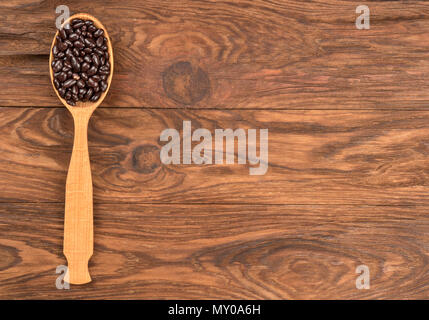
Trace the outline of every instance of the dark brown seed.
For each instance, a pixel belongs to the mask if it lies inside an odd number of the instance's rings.
[[[64,66],[71,69],[72,67],[71,63],[69,61],[65,61],[64,64]]]
[[[78,40],[79,39],[79,35],[75,33],[71,33],[73,34],[70,34],[68,38],[69,38],[69,40],[73,42]]]
[[[60,72],[58,76],[57,75],[57,79],[61,82],[65,82],[63,81],[67,80],[67,74],[64,72]]]
[[[87,47],[92,48],[96,47],[96,45],[93,39],[89,39],[87,38],[83,40],[85,41],[84,42]]]
[[[67,74],[68,78],[72,78],[73,74],[72,71],[68,71]]]
[[[58,91],[61,97],[64,98],[66,91],[66,89],[65,88],[62,88],[58,89]]]
[[[79,63],[82,63],[84,61],[82,57],[79,56],[77,59]]]
[[[61,41],[57,41],[57,46],[60,51],[64,51],[66,50],[68,46],[63,42]]]
[[[72,69],[68,67],[63,66],[65,67],[62,68],[62,71],[66,73]]]
[[[73,73],[72,78],[75,80],[79,80],[80,78],[79,74],[75,73]]]
[[[79,49],[75,48],[73,48],[72,52],[75,57],[76,57],[80,56],[80,52]]]
[[[88,32],[87,31],[87,35],[86,33],[87,38],[93,38],[93,37],[92,33]]]
[[[65,53],[63,52],[59,52],[57,55],[58,59],[59,57],[60,59],[65,57]]]
[[[53,71],[56,72],[62,71],[60,70],[63,68],[63,64],[61,60],[57,60],[53,67]]]
[[[83,49],[84,52],[88,54],[88,53],[92,53],[92,49],[90,48],[87,48]]]
[[[64,44],[68,45],[66,46],[70,48],[73,47],[73,43],[69,40],[68,39],[64,41]]]
[[[96,93],[100,91],[100,87],[98,86],[96,87],[94,87],[94,92],[96,92]]]
[[[71,99],[71,92],[69,91],[67,91],[64,98],[67,100]]]
[[[78,18],[74,18],[71,22],[72,26],[76,25],[77,24],[83,22],[83,20]]]
[[[105,81],[101,81],[100,84],[101,89],[104,93],[106,91],[108,86],[106,82]]]
[[[110,73],[110,71],[100,70],[99,73],[100,75],[104,75],[108,76]]]
[[[81,34],[82,36],[86,37],[87,36],[87,32],[86,31],[82,31]]]
[[[104,44],[101,48],[102,50],[107,51],[108,49],[109,48],[105,45]]]
[[[78,30],[73,31],[80,36],[82,32],[81,31],[80,29],[76,29]]]
[[[65,52],[65,54],[67,57],[71,57],[73,54],[73,53],[72,49],[68,48]]]
[[[80,56],[84,57],[86,53],[82,50],[81,52],[80,50]]]
[[[70,58],[73,69],[75,72],[79,72],[80,71],[80,67],[81,67],[79,63],[75,57],[73,56]]]
[[[107,75],[100,75],[101,80],[106,81],[107,79]]]
[[[106,61],[106,60],[104,56],[105,55],[102,55],[100,60],[102,65],[104,65]]]
[[[88,85],[92,87],[98,87],[98,82],[94,81],[91,77],[87,82]]]
[[[54,45],[52,49],[52,52],[54,56],[57,56],[60,51],[59,50],[57,46],[58,45]]]
[[[83,62],[83,64],[81,66],[81,70],[84,72],[88,71],[90,68],[91,67],[90,64],[86,63],[88,62]]]
[[[83,80],[87,81],[89,77],[88,76],[85,72],[82,72],[80,75]]]
[[[84,25],[80,28],[82,32],[85,32],[87,29],[87,25]]]
[[[101,76],[95,75],[91,77],[92,80],[98,82],[101,80],[100,77]]]
[[[104,56],[104,52],[99,48],[95,48],[93,51],[100,56]]]
[[[72,88],[72,95],[77,95],[78,93],[78,89],[77,85],[74,85]]]
[[[72,106],[76,106],[76,103],[74,101],[70,100],[66,100],[67,104]]]
[[[51,67],[52,67],[56,64],[57,60],[52,60]]]
[[[78,95],[76,94],[72,94],[72,100],[76,102],[79,100]]]
[[[61,30],[60,28],[59,34],[62,39],[64,40],[68,37],[67,36],[66,32],[63,27]]]
[[[85,81],[81,79],[80,78],[77,82],[77,85],[80,89],[85,88]]]
[[[94,36],[95,37],[97,38],[103,35],[104,33],[105,32],[101,29],[96,30],[93,34]]]
[[[92,57],[92,61],[94,65],[94,66],[98,68],[100,64],[100,59],[98,55],[97,54],[93,54]]]
[[[93,93],[93,89],[91,88],[90,87],[87,91],[86,95],[85,93],[85,98],[86,100],[90,99]]]
[[[56,88],[59,89],[60,85],[60,81],[59,83],[58,79],[54,78],[54,81],[53,81]]]
[[[89,55],[85,55],[84,57],[84,61],[90,64],[91,62],[92,64],[92,59]]]
[[[81,20],[81,22],[73,24],[72,25],[73,29],[78,29],[84,25],[84,24]]]
[[[74,42],[74,46],[79,49],[83,49],[85,47],[84,43],[79,40]]]
[[[98,100],[101,95],[101,92],[97,92],[99,93],[95,93],[91,98],[90,101],[94,102]]]
[[[109,58],[109,54],[107,50],[106,52],[105,50],[104,55],[107,61]]]
[[[63,88],[68,88],[74,85],[75,83],[76,85],[76,80],[72,79],[69,79],[63,83]]]
[[[98,37],[96,41],[96,45],[99,47],[102,47],[104,43],[104,41],[102,37]]]
[[[94,66],[93,66],[88,70],[87,74],[90,76],[91,76],[97,73],[97,68]]]
[[[86,25],[88,26],[93,25],[93,21],[89,20],[86,20],[85,22],[85,26]]]
[[[87,30],[92,33],[98,29],[93,25],[92,25],[90,26],[89,26]]]

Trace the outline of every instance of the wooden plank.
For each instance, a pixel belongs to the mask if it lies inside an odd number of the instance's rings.
[[[172,203],[207,203],[314,204],[394,204],[401,205],[428,204],[428,168],[429,112],[403,111],[392,112],[372,111],[281,111],[158,110],[106,108],[96,110],[89,124],[89,147],[93,177],[95,202]],[[0,202],[60,202],[64,200],[64,187],[72,146],[73,134],[72,119],[65,108],[1,108],[0,113],[0,134],[7,138],[0,141]],[[249,175],[249,164],[236,164],[186,165],[166,165],[160,162],[160,151],[165,142],[159,141],[163,129],[172,128],[182,131],[183,120],[191,120],[193,130],[204,127],[214,134],[216,128],[269,129],[269,166],[266,175]]]
[[[429,84],[427,80],[429,55],[426,44],[429,40],[429,6],[421,1],[394,2],[390,1],[370,1],[371,30],[357,30],[355,26],[357,2],[336,0],[298,1],[287,0],[277,1],[226,1],[218,2],[196,1],[114,1],[59,1],[12,0],[0,6],[0,106],[60,106],[49,83],[48,62],[49,45],[54,34],[55,9],[57,5],[69,5],[73,13],[87,11],[100,19],[111,33],[116,57],[115,75],[112,87],[104,106],[173,108],[268,109],[405,109],[426,108],[429,102]]]
[[[188,205],[127,205],[109,204],[95,206],[95,238],[94,255],[89,264],[93,282],[84,286],[72,286],[70,290],[56,290],[56,266],[66,264],[62,252],[63,204],[0,204],[0,298],[65,299],[75,298],[192,299],[242,299],[377,298],[392,299],[427,298],[429,291],[428,265],[427,260],[429,247],[427,207],[308,206]],[[356,290],[356,266],[367,265],[370,271],[370,290]]]

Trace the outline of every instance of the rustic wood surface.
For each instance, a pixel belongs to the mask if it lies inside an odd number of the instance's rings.
[[[0,215],[0,299],[127,298],[148,299],[220,298],[265,299],[359,298],[390,299],[429,298],[429,203],[427,199],[429,180],[429,83],[426,79],[429,74],[429,4],[424,1],[368,1],[371,12],[371,30],[356,30],[355,23],[357,1],[324,0],[314,1],[136,1],[52,1],[14,0],[0,3]],[[55,7],[61,4],[70,5],[71,13],[86,12],[99,18],[111,35],[115,56],[115,73],[109,94],[89,123],[89,143],[94,185],[94,255],[89,264],[93,283],[57,291],[55,267],[67,263],[62,253],[65,182],[73,141],[73,118],[61,104],[50,85],[48,62],[49,49],[55,30]],[[191,120],[194,128],[269,128],[269,169],[265,176],[249,176],[249,165],[165,165],[160,162],[160,132],[167,128],[181,129],[183,120]],[[356,290],[356,267],[363,264],[370,268],[371,289]]]

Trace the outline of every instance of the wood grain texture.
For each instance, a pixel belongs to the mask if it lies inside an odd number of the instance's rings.
[[[429,54],[427,49],[429,22],[429,7],[424,1],[371,1],[371,30],[357,30],[355,24],[357,3],[353,1],[327,0],[307,1],[193,1],[117,1],[113,0],[81,1],[22,1],[14,0],[0,5],[3,19],[0,23],[0,74],[7,75],[0,78],[0,101],[2,106],[58,106],[58,101],[48,83],[47,57],[51,39],[55,32],[55,6],[62,4],[69,5],[72,13],[87,12],[101,19],[111,34],[116,56],[115,66],[117,71],[114,84],[104,106],[175,108],[183,107],[229,109],[407,109],[426,108],[429,102],[429,85],[427,81]],[[162,76],[178,62],[188,64],[169,78],[174,87],[165,89]],[[208,81],[203,89],[194,86],[192,74],[198,79],[198,69]]]
[[[428,195],[429,113],[428,51],[429,7],[426,1],[370,1],[371,30],[355,29],[357,1],[331,0],[143,1],[132,0],[58,1],[13,0],[0,2],[0,172],[0,299],[68,299],[72,298],[205,299],[394,299],[429,298],[429,208]],[[102,108],[97,109],[89,125],[89,144],[94,186],[94,255],[89,264],[93,282],[67,290],[55,289],[56,267],[67,263],[62,253],[65,183],[73,142],[73,118],[59,102],[49,83],[48,53],[55,30],[55,6],[69,4],[72,13],[87,12],[99,18],[110,33],[115,52],[115,79]],[[183,120],[191,120],[193,128],[269,129],[269,169],[265,176],[249,176],[249,165],[162,165],[159,156],[161,131],[167,128],[181,129]],[[361,263],[370,267],[371,290],[357,290],[355,270]]]
[[[105,108],[96,110],[89,123],[89,147],[93,177],[95,202],[102,203],[128,202],[151,203],[232,203],[301,204],[394,204],[401,205],[428,204],[428,172],[429,112],[405,111],[391,112],[387,118],[385,112],[365,111],[230,111],[113,109]],[[72,119],[65,108],[32,108],[5,108],[0,110],[0,133],[8,139],[0,141],[0,174],[1,202],[53,202],[64,201],[64,185],[73,139]],[[192,120],[193,130],[202,127],[214,132],[214,128],[269,128],[269,165],[267,173],[261,176],[249,176],[249,165],[182,165],[163,165],[160,160],[160,151],[165,142],[159,142],[160,133],[167,128],[182,129],[182,120]]]
[[[77,298],[149,298],[153,299],[178,298],[245,299],[362,298],[402,298],[427,298],[429,287],[428,253],[429,248],[427,207],[315,206],[282,206],[238,205],[234,206],[190,205],[126,205],[112,204],[95,206],[95,245],[90,267],[93,281],[85,286],[71,286],[71,290],[57,290],[55,267],[66,263],[61,253],[63,217],[63,204],[0,204],[0,298],[64,299]],[[356,290],[356,267],[362,263],[370,267],[371,290]]]

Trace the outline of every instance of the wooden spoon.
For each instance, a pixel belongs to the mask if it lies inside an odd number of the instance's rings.
[[[101,103],[109,90],[113,74],[113,69],[114,63],[112,45],[106,29],[99,20],[88,14],[80,13],[72,16],[63,23],[62,27],[76,18],[93,21],[95,26],[104,30],[104,35],[107,39],[110,67],[110,74],[107,80],[108,85],[107,89],[96,102],[77,102],[75,106],[71,106],[60,96],[53,83],[54,77],[51,65],[53,59],[52,50],[55,43],[55,36],[52,44],[49,59],[51,82],[57,95],[60,100],[73,116],[74,122],[74,143],[66,183],[65,206],[64,235],[64,247],[63,251],[68,261],[68,272],[65,279],[72,284],[82,284],[90,282],[91,278],[88,269],[88,262],[93,253],[93,198],[91,170],[88,149],[87,129],[89,120],[93,112]],[[57,31],[56,36],[60,33]]]

